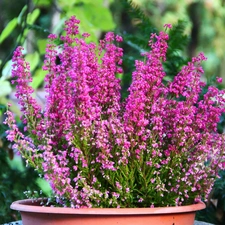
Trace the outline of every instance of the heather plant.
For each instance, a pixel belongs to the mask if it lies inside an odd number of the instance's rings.
[[[28,163],[36,169],[50,183],[58,204],[75,208],[86,207],[149,207],[185,205],[195,203],[207,197],[217,176],[220,169],[224,169],[224,134],[217,133],[217,126],[221,115],[225,110],[225,91],[210,86],[205,94],[202,90],[206,84],[201,81],[201,76],[204,72],[201,66],[201,62],[207,60],[203,53],[192,59],[175,77],[172,82],[165,82],[164,78],[166,74],[163,67],[166,57],[169,35],[163,31],[158,34],[151,34],[149,44],[150,51],[143,53],[144,61],[136,60],[128,97],[125,101],[121,101],[120,93],[121,89],[118,75],[122,73],[122,64],[123,50],[118,46],[123,38],[109,31],[99,45],[85,41],[90,35],[86,33],[80,34],[78,25],[79,21],[73,16],[65,24],[66,35],[59,37],[53,34],[49,35],[49,42],[47,46],[43,70],[49,71],[45,77],[46,105],[43,110],[32,95],[33,91],[29,84],[32,80],[29,68],[29,63],[25,61],[22,52],[22,47],[18,47],[14,53],[12,74],[16,85],[16,95],[19,101],[23,115],[21,119],[25,125],[25,129],[29,135],[24,135],[17,127],[12,113],[8,110],[6,122],[10,128],[7,132],[9,141],[14,142],[13,148],[18,150]],[[165,25],[165,30],[170,29],[172,25]]]

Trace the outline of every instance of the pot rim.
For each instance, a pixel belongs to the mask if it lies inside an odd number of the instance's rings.
[[[16,210],[22,212],[42,213],[65,214],[89,215],[133,215],[138,214],[140,215],[159,214],[178,213],[193,212],[204,209],[207,206],[202,202],[200,202],[195,204],[183,206],[160,207],[150,208],[82,208],[78,209],[66,207],[50,207],[40,206],[34,205],[42,201],[44,199],[36,199],[38,200],[30,199],[26,199],[24,200],[19,200],[12,203],[10,207],[11,209]]]

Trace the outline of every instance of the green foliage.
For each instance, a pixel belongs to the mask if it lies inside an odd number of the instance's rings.
[[[17,17],[10,21],[4,29],[0,36],[0,45],[3,45],[6,40],[6,38],[10,38],[13,32],[16,28],[20,29],[19,35],[17,36],[16,41],[13,45],[10,46],[9,53],[6,57],[7,58],[3,59],[1,64],[0,65],[0,78],[3,74],[3,71],[10,65],[9,62],[11,60],[12,54],[15,48],[19,45],[23,45],[27,37],[29,30],[28,26],[32,26],[37,19],[40,14],[40,10],[35,8],[32,12],[28,12],[28,7],[24,6],[20,13]],[[7,77],[10,77],[10,74],[6,74],[3,76]],[[10,70],[6,70],[6,71],[10,73]]]
[[[89,41],[97,42],[99,38],[99,34],[102,32],[109,31],[113,30],[115,27],[115,23],[114,23],[110,9],[103,4],[103,0],[92,1],[88,0],[80,0],[66,1],[58,0],[58,4],[59,6],[63,11],[62,15],[62,19],[66,19],[73,15],[77,15],[75,16],[81,21],[80,23],[80,27],[81,33],[86,32],[90,34]]]
[[[18,23],[19,24],[23,24],[24,20],[24,17],[26,17],[26,15],[28,8],[26,4],[22,9],[17,19]]]
[[[7,126],[1,123],[0,126],[0,184],[0,224],[20,219],[19,213],[14,211],[9,208],[10,205],[13,201],[24,198],[23,192],[27,190],[32,190],[39,189],[36,183],[37,174],[30,168],[26,168],[23,164],[22,169],[14,164],[11,163],[13,159],[19,157],[15,155],[11,148],[11,146],[7,140],[5,136],[6,136],[5,132],[8,128]],[[6,109],[5,105],[0,104],[1,118],[2,120],[3,113]]]
[[[123,9],[124,10],[125,10],[127,14],[126,15],[129,19],[129,26],[131,26],[133,32],[129,32],[121,27],[123,29],[119,29],[119,30],[123,35],[126,44],[128,45],[135,50],[138,51],[139,54],[149,49],[148,45],[149,37],[150,39],[150,34],[156,32],[156,30],[150,20],[137,5],[133,4],[132,1],[126,0],[122,0],[121,2]]]
[[[17,18],[15,18],[10,21],[2,32],[0,36],[0,44],[8,37],[15,28],[17,24]]]
[[[127,23],[122,25],[117,29],[122,35],[124,39],[124,46],[121,46],[125,49],[124,62],[124,72],[126,75],[122,77],[123,87],[123,97],[128,96],[126,91],[131,82],[131,74],[134,69],[134,60],[140,59],[144,58],[140,54],[150,50],[148,43],[151,33],[158,33],[157,29],[148,16],[144,14],[143,10],[138,6],[133,3],[129,0],[122,0],[120,2],[123,8],[121,12],[125,11],[126,15],[129,19]],[[186,23],[180,20],[175,24],[173,24],[173,28],[169,31],[170,38],[168,42],[169,47],[167,54],[167,60],[164,64],[164,68],[167,75],[164,79],[168,81],[172,80],[173,78],[187,62],[188,58],[184,57],[184,50],[188,43],[189,39],[185,33]],[[132,27],[131,32],[124,30],[123,27]]]
[[[32,0],[33,4],[39,7],[48,7],[54,2],[51,0]]]
[[[42,82],[43,82],[44,78],[46,75],[46,71],[44,71],[40,68],[41,69],[37,69],[34,74],[33,77],[33,82],[32,80],[31,86],[35,89],[36,89],[41,86]]]
[[[8,81],[1,79],[0,80],[0,88],[1,86],[0,98],[0,100],[2,96],[3,97],[11,93],[12,89],[10,84],[9,81]],[[1,99],[0,101],[1,103]]]
[[[221,176],[215,181],[214,186],[212,192],[209,197],[207,208],[197,213],[197,219],[199,220],[208,222],[214,224],[221,225],[225,224],[225,171],[221,171],[219,174]]]
[[[122,1],[117,1],[113,4],[112,8],[114,11],[117,10],[117,5],[120,4],[120,13],[121,17],[121,21],[116,21],[119,25],[115,30],[122,35],[124,40],[121,47],[124,49],[123,66],[125,76],[120,77],[122,78],[122,97],[125,98],[128,96],[127,90],[131,82],[132,72],[135,68],[134,65],[134,61],[142,58],[141,53],[149,51],[148,42],[150,37],[150,33],[157,31],[153,26],[150,20],[141,10],[138,6],[134,4],[129,0],[120,0]],[[126,20],[122,20],[125,16]]]
[[[184,34],[186,23],[183,21],[179,20],[176,24],[174,24],[172,29],[169,32],[170,39],[169,39],[168,43],[167,60],[164,64],[167,75],[165,78],[166,79],[170,80],[181,70],[182,66],[186,65],[189,60],[184,56],[184,52],[185,48],[187,45],[189,40],[187,35]]]
[[[54,6],[52,6],[53,0],[48,0],[44,1],[38,0],[33,0],[33,7],[32,11],[26,4],[22,9],[18,16],[10,21],[1,34],[0,39],[0,44],[4,42],[8,38],[12,38],[12,30],[19,29],[19,35],[16,35],[16,41],[10,48],[9,55],[1,60],[0,69],[0,75],[2,75],[4,70],[9,73],[5,77],[10,77],[10,71],[9,68],[13,50],[19,45],[23,45],[25,49],[25,55],[28,50],[27,58],[32,58],[31,70],[34,76],[34,80],[32,86],[36,88],[40,87],[43,82],[44,73],[40,71],[43,65],[43,59],[45,51],[47,37],[50,32],[52,16],[51,10],[55,11],[53,7],[57,7],[62,13],[60,15],[59,21],[57,21],[57,26],[51,30],[59,34],[63,32],[63,27],[64,21],[72,15],[76,15],[81,21],[81,31],[91,33],[90,41],[97,42],[102,32],[113,30],[115,26],[109,7],[104,5],[104,1],[102,0],[95,1],[81,0],[66,1],[56,0]],[[47,15],[43,16],[42,8],[50,12]],[[34,38],[28,38],[30,33]],[[110,0],[109,3],[113,1]]]
[[[189,35],[189,43],[185,47],[185,51],[190,58],[195,55],[199,52],[204,52],[208,60],[203,65],[205,72],[205,77],[209,78],[215,74],[219,77],[223,77],[225,82],[225,57],[224,53],[225,43],[224,41],[225,31],[224,27],[225,13],[224,1],[222,0],[205,1],[199,0],[190,1],[184,0],[171,0],[165,1],[157,0],[153,1],[145,0],[133,0],[133,2],[139,5],[146,15],[148,15],[155,27],[159,29],[166,23],[176,24],[179,19],[180,19],[186,22],[185,30],[185,34]],[[223,88],[225,83],[223,82]]]

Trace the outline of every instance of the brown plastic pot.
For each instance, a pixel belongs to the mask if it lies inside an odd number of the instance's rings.
[[[169,207],[147,208],[90,208],[76,209],[68,208],[52,207],[48,207],[40,206],[40,200],[36,201],[30,199],[17,201],[12,203],[11,208],[15,210],[20,211],[22,218],[23,225],[193,225],[196,211],[200,210],[205,208],[205,204],[201,202],[199,203],[187,206]]]

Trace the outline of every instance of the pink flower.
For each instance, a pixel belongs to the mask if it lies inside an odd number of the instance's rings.
[[[171,29],[172,28],[172,24],[165,24],[164,27],[167,28]]]
[[[218,83],[222,83],[223,81],[224,80],[220,77],[217,77],[216,79]]]

